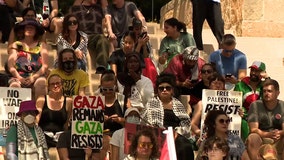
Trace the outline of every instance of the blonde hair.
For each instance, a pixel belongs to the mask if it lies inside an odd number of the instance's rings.
[[[277,151],[273,145],[269,144],[266,144],[262,145],[259,149],[259,155],[262,159],[267,160],[278,160],[277,153]]]

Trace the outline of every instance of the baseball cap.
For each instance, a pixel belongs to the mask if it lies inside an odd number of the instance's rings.
[[[258,70],[265,71],[266,69],[266,67],[264,63],[259,61],[254,61],[253,64],[248,68],[254,68]]]
[[[140,116],[140,113],[138,109],[134,107],[131,107],[129,108],[125,111],[124,118],[128,116],[130,113],[131,112],[133,111],[138,113]]]
[[[183,54],[183,58],[186,60],[198,60],[199,55],[199,51],[195,46],[192,46],[185,48],[182,54]]]

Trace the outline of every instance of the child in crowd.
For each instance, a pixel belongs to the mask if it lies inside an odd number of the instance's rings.
[[[212,137],[205,141],[204,146],[204,150],[206,154],[206,155],[201,158],[204,160],[226,160],[228,155],[229,150],[229,146],[226,140],[221,139],[217,137]]]

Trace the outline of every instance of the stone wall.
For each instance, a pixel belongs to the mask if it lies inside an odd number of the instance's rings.
[[[221,0],[222,10],[222,16],[224,20],[225,24],[225,30],[229,30],[238,36],[261,37],[284,37],[284,0]],[[175,17],[187,24],[188,28],[192,28],[192,8],[190,0],[173,0],[161,8],[161,27],[163,26],[163,22],[166,18]],[[205,22],[204,28],[209,28],[208,24]]]

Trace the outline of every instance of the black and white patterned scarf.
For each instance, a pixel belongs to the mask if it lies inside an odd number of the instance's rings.
[[[48,148],[46,142],[44,134],[42,130],[39,126],[35,125],[34,128],[36,135],[38,143],[36,144],[32,135],[32,134],[29,129],[26,125],[22,120],[19,120],[18,123],[17,127],[18,141],[18,159],[21,160],[49,160]]]

